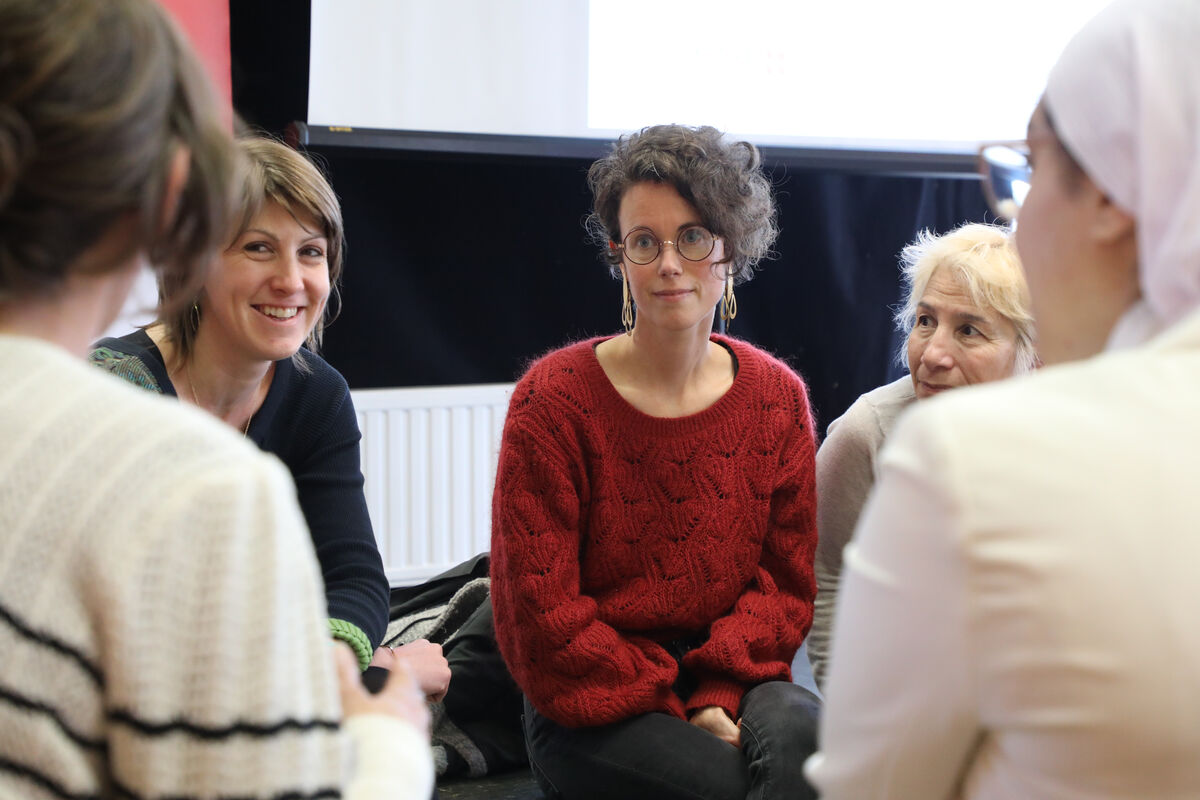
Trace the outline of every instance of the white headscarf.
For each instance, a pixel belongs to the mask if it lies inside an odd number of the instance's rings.
[[[1200,306],[1200,0],[1117,0],[1088,23],[1069,43],[1049,76],[1044,103],[1058,136],[1096,185],[1136,219],[1142,300],[1122,317],[1109,340],[1110,348],[1144,342]]]

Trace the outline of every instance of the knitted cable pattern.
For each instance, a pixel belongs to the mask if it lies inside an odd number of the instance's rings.
[[[578,343],[544,357],[531,368],[514,390],[504,431],[493,505],[492,575],[497,639],[512,673],[535,707],[549,718],[569,726],[606,724],[652,710],[684,717],[688,710],[717,704],[736,717],[742,693],[759,682],[790,678],[790,663],[810,625],[815,588],[812,565],[816,541],[813,429],[804,384],[785,364],[739,340],[713,336],[735,354],[740,368],[730,390],[708,409],[681,419],[649,418],[624,401],[609,382],[594,354],[598,339]],[[681,664],[689,686],[677,685]]]

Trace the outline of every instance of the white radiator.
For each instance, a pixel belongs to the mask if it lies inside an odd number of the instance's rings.
[[[362,435],[362,467],[368,508],[389,581],[394,585],[414,585],[489,548],[491,501],[503,423],[513,383],[461,386],[354,390],[352,394]]]

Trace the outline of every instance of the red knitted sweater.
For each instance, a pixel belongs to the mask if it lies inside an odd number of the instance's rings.
[[[566,726],[606,725],[644,712],[659,711],[685,718],[687,711],[716,704],[736,719],[741,697],[752,685],[771,680],[790,680],[790,664],[810,625],[816,588],[812,568],[816,539],[813,429],[804,384],[789,367],[743,341],[713,335],[736,355],[739,370],[729,391],[708,409],[680,419],[648,417],[628,404],[607,379],[593,351],[600,338],[570,345],[537,361],[514,389],[505,426],[493,502],[492,585],[497,641],[512,674],[535,708],[547,717]],[[696,689],[681,699],[673,687],[680,668],[663,644],[685,637],[699,644],[681,659]]]

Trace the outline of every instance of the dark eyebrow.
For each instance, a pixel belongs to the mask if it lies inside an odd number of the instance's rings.
[[[684,223],[677,227],[676,231],[676,235],[682,231],[692,227],[708,228],[703,223],[690,221]],[[644,225],[635,225],[626,232],[625,236],[639,230],[644,230],[649,232],[657,238],[657,235],[650,226]]]

